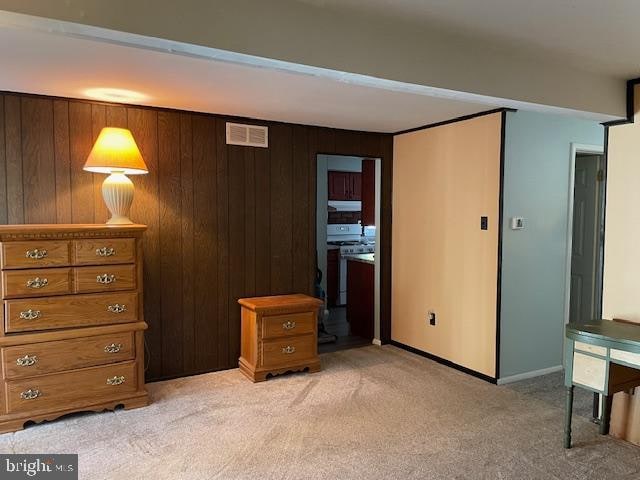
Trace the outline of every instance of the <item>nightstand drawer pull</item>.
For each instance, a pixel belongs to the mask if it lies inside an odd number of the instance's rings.
[[[283,348],[282,349],[282,353],[285,354],[291,354],[295,353],[296,349],[296,348],[292,346],[288,346]]]
[[[41,278],[37,277],[33,279],[29,279],[26,283],[27,288],[38,289],[48,286],[48,279],[46,278]]]
[[[38,250],[40,249],[35,249],[33,250],[29,250],[25,253],[26,258],[34,259],[38,260],[47,257],[48,254],[46,249]]]
[[[112,305],[108,305],[107,310],[112,313],[116,313],[116,314],[125,312],[126,310],[126,305],[124,304],[119,304],[117,303]]]
[[[20,319],[29,320],[33,320],[38,318],[42,315],[40,310],[36,310],[28,309],[28,310],[20,312]]]
[[[284,323],[283,322],[282,326],[284,330],[290,330],[295,328],[296,326],[296,322],[288,321]]]
[[[23,356],[25,357],[21,357],[16,360],[16,364],[17,366],[26,367],[32,366],[38,362],[37,356],[33,355],[32,356],[28,355]]]
[[[104,352],[107,353],[116,353],[120,352],[123,346],[120,342],[117,344],[113,343],[104,347]]]
[[[96,255],[102,257],[109,257],[115,255],[116,253],[115,249],[112,247],[102,247],[97,249],[96,250]]]
[[[24,400],[29,400],[38,398],[41,394],[39,390],[37,389],[29,389],[20,393],[20,398]]]
[[[115,386],[123,384],[125,381],[125,377],[123,376],[115,376],[110,378],[109,379],[108,377],[106,381],[107,385]]]
[[[115,282],[116,278],[114,274],[108,274],[104,273],[106,274],[98,275],[96,278],[96,282],[100,284],[110,284]]]

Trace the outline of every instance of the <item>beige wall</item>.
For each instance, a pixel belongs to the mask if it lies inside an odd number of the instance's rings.
[[[606,217],[603,313],[604,318],[620,318],[640,322],[640,297],[638,293],[640,262],[640,121],[635,123],[610,127],[608,145]],[[636,86],[636,106],[640,92]]]
[[[607,200],[606,207],[603,318],[620,318],[640,323],[640,297],[638,290],[640,283],[640,191],[638,179],[640,179],[640,125],[637,114],[640,110],[640,88],[636,86],[635,94],[636,104],[636,122],[609,128],[607,164]],[[640,394],[636,388],[636,394],[632,396],[623,393],[615,395],[612,416],[611,431],[612,435],[640,444]]]
[[[495,377],[496,347],[496,309],[501,117],[500,113],[397,136],[394,141],[392,295],[392,339],[492,377]],[[437,313],[437,326],[429,326],[427,318],[429,309]],[[480,230],[480,218],[483,214],[489,217],[489,231]]]

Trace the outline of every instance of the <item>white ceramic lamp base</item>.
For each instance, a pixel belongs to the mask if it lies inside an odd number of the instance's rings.
[[[128,217],[134,194],[134,186],[131,180],[122,172],[113,172],[104,181],[102,187],[102,192],[104,200],[108,209],[111,213],[111,218],[105,223],[110,224],[130,224],[134,223]]]

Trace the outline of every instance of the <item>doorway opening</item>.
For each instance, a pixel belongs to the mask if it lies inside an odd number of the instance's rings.
[[[565,322],[584,323],[602,316],[602,296],[604,237],[604,211],[606,182],[603,147],[573,144],[571,157],[568,242],[567,269],[567,297],[565,307]]]
[[[316,285],[317,295],[326,301],[319,329],[319,352],[323,353],[373,344],[380,344],[380,252],[380,232],[376,226],[380,224],[381,159],[367,157],[317,154],[316,242],[316,253],[317,269]]]

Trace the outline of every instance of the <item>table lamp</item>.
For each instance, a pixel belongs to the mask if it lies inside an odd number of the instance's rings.
[[[126,175],[147,174],[148,170],[131,132],[127,129],[108,127],[104,127],[101,131],[90,153],[84,166],[84,171],[109,174],[102,186],[102,192],[105,203],[112,216],[106,224],[129,224],[133,223],[128,217],[134,194],[134,186],[132,182]]]

